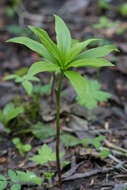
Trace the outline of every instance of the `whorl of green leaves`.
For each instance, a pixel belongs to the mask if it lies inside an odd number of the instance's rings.
[[[32,50],[36,52],[41,56],[42,56],[44,60],[39,62],[33,63],[30,68],[24,80],[21,81],[24,87],[30,95],[32,90],[32,86],[30,84],[29,80],[33,80],[34,75],[46,71],[53,72],[60,71],[64,72],[64,74],[70,81],[72,85],[76,91],[78,95],[78,100],[80,104],[84,104],[90,109],[97,106],[98,101],[103,101],[107,100],[110,96],[110,94],[100,91],[100,86],[97,81],[90,81],[86,78],[82,77],[78,72],[70,71],[70,68],[78,67],[91,67],[98,68],[106,66],[114,66],[103,57],[107,55],[113,51],[119,51],[116,47],[112,45],[106,45],[101,47],[93,48],[89,50],[86,49],[89,44],[100,39],[89,39],[83,42],[79,42],[71,38],[70,32],[67,26],[64,22],[60,17],[55,15],[56,44],[53,42],[46,31],[40,28],[32,26],[29,26],[30,30],[32,30],[35,34],[40,39],[40,43],[27,37],[22,37],[12,38],[6,42],[12,42],[22,44],[26,46]]]

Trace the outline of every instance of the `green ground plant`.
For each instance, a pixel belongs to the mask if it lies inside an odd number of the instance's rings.
[[[105,0],[98,0],[98,7],[101,9],[105,10],[109,10],[111,7],[111,5]]]
[[[116,23],[109,20],[106,16],[103,16],[99,18],[99,23],[98,24],[94,24],[93,27],[94,28],[98,29],[103,28],[110,28],[115,27],[118,25]]]
[[[9,121],[10,121],[15,118],[20,114],[24,112],[24,110],[23,106],[21,106],[15,107],[14,103],[11,102],[7,104],[3,109],[4,110],[0,110],[0,120],[4,125],[7,129],[9,133],[10,129],[9,131],[8,126]]]
[[[9,4],[11,5],[8,6],[6,11],[7,11],[8,16],[13,17],[11,16],[15,16],[14,15],[18,10],[20,6],[22,0],[9,0]]]
[[[14,138],[12,139],[13,145],[14,143],[21,156],[24,156],[25,153],[30,151],[32,148],[33,147],[29,144],[25,144],[25,145],[21,143],[21,142],[20,138],[16,137],[18,138]]]
[[[112,96],[110,94],[100,90],[100,84],[96,81],[90,80],[86,77],[81,76],[78,72],[72,70],[72,68],[77,68],[90,67],[99,68],[107,66],[112,66],[114,65],[102,57],[105,56],[114,50],[115,51],[119,51],[116,47],[112,45],[107,45],[100,47],[87,50],[87,46],[92,42],[100,40],[101,39],[91,39],[81,42],[75,41],[77,40],[72,39],[70,32],[68,28],[64,22],[60,17],[55,15],[56,44],[53,42],[46,31],[40,28],[32,26],[29,26],[30,30],[31,30],[40,38],[40,42],[34,40],[27,37],[19,37],[8,40],[7,42],[12,42],[22,44],[26,46],[37,53],[44,58],[39,62],[33,63],[24,77],[23,80],[25,83],[24,88],[30,93],[32,88],[32,84],[30,81],[34,79],[39,80],[34,76],[40,72],[44,72],[46,71],[55,73],[55,75],[59,75],[59,78],[56,91],[56,132],[57,130],[56,139],[56,162],[58,174],[59,181],[58,181],[60,188],[62,183],[61,176],[60,151],[59,152],[60,136],[60,98],[63,79],[65,77],[68,79],[76,91],[77,93],[77,97],[78,101],[81,105],[85,105],[89,110],[97,106],[99,101],[105,101]]]
[[[8,176],[7,178],[4,176],[0,174],[0,190],[8,189],[7,188],[7,186],[10,185],[10,190],[21,190],[21,184],[22,182],[26,183],[30,183],[41,186],[43,180],[41,180],[43,179],[35,175],[36,174],[32,172],[27,170],[26,172],[15,170],[17,171],[10,170],[9,168],[8,172]]]

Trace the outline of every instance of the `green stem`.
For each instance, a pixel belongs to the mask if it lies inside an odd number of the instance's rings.
[[[57,132],[56,139],[56,161],[58,176],[58,182],[60,189],[61,187],[62,182],[61,177],[61,171],[60,156],[60,152],[59,148],[60,142],[60,97],[62,82],[64,74],[63,71],[61,71],[59,80],[58,84],[58,88],[56,92],[56,128]]]

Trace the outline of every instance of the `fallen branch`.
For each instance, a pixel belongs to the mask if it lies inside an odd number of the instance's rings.
[[[122,162],[120,163],[115,166],[113,166],[109,168],[104,167],[99,169],[96,169],[86,173],[77,173],[69,177],[67,177],[61,180],[64,181],[75,180],[76,179],[89,177],[94,175],[107,173],[112,171],[115,170],[120,169],[125,163],[126,162]]]

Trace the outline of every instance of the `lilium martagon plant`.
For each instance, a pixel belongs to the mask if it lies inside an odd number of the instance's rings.
[[[57,132],[56,139],[56,161],[58,176],[58,185],[61,187],[62,182],[61,177],[60,153],[59,147],[60,141],[60,98],[62,82],[64,77],[68,79],[75,90],[77,94],[77,98],[79,103],[86,106],[89,109],[96,107],[99,101],[105,101],[112,96],[110,94],[100,90],[100,84],[96,80],[94,81],[82,76],[77,72],[72,70],[72,68],[89,67],[98,68],[108,66],[114,66],[114,65],[102,57],[107,55],[113,51],[119,51],[116,47],[112,45],[107,45],[100,47],[94,48],[87,50],[86,47],[92,42],[97,41],[101,39],[89,39],[80,43],[76,40],[72,39],[70,32],[68,28],[64,22],[59,16],[55,15],[55,23],[56,39],[56,43],[53,42],[46,31],[40,28],[32,26],[28,26],[30,30],[31,30],[40,38],[40,42],[34,40],[27,37],[18,37],[10,39],[6,42],[12,42],[22,44],[26,46],[32,50],[38,53],[43,59],[42,61],[34,63],[31,65],[25,77],[26,84],[29,84],[31,79],[34,79],[35,75],[41,72],[46,72],[44,71],[53,72],[59,74],[58,87],[56,91],[56,128]]]

